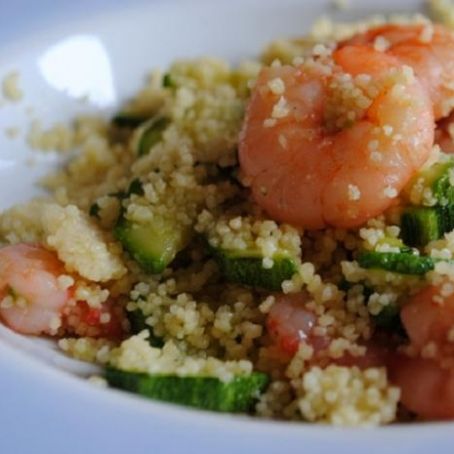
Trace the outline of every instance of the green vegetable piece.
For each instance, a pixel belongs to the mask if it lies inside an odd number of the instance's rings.
[[[403,212],[401,220],[401,232],[403,240],[405,243],[411,246],[423,246],[433,240],[440,238],[443,234],[440,223],[439,212],[436,208],[422,207],[409,207]]]
[[[181,377],[169,375],[152,375],[121,371],[117,369],[109,368],[105,372],[105,378],[111,386],[142,395],[148,398],[208,410],[222,412],[248,412],[269,382],[268,376],[262,373],[254,372],[250,375],[238,376],[226,384],[217,378],[209,377],[199,377],[193,376]]]
[[[447,206],[425,207],[409,207],[403,211],[401,222],[402,237],[405,243],[411,246],[423,246],[431,241],[439,239],[446,233],[454,230],[454,205]]]
[[[446,155],[442,155],[440,159],[429,167],[417,173],[403,191],[409,196],[415,185],[423,185],[423,190],[427,189],[431,191],[431,196],[434,199],[430,205],[440,205],[444,206],[454,203],[454,187],[451,182],[452,178],[452,173],[454,166],[454,159]]]
[[[114,230],[114,234],[124,247],[145,271],[152,273],[161,273],[175,257],[178,251],[182,249],[186,243],[186,230],[182,228],[174,222],[155,217],[152,221],[145,224],[140,224],[129,221],[122,217],[118,223]]]
[[[150,149],[162,140],[162,136],[165,130],[169,124],[169,119],[162,117],[155,117],[140,127],[137,132],[136,136],[134,140],[134,146],[138,155],[141,156],[145,155],[149,153]]]
[[[133,129],[139,126],[148,120],[150,116],[145,114],[133,113],[121,112],[112,117],[111,123],[115,126],[122,128],[128,128]]]
[[[433,270],[436,262],[431,257],[421,256],[403,252],[383,252],[367,251],[360,253],[358,260],[359,265],[364,268],[385,270],[402,274],[415,275],[423,275],[429,271]]]
[[[175,88],[176,86],[175,82],[170,74],[171,73],[168,73],[164,74],[162,82],[163,87],[168,88]]]
[[[160,348],[164,345],[163,339],[154,335],[153,328],[146,324],[146,318],[143,313],[139,308],[131,312],[127,312],[127,316],[130,324],[132,334],[137,334],[145,330],[149,332],[148,340],[151,346],[155,347]]]
[[[451,183],[451,173],[454,166],[454,161],[450,159],[449,161],[441,163],[437,163],[432,166],[432,171],[433,179],[431,187],[433,195],[436,199],[440,205],[446,205],[454,203],[454,187]]]
[[[442,234],[450,232],[454,229],[454,205],[448,205],[446,206],[437,207],[437,209],[439,220],[440,229]]]
[[[212,249],[215,258],[221,270],[221,272],[227,281],[254,287],[260,287],[265,289],[279,291],[284,280],[291,279],[293,275],[297,272],[297,261],[289,255],[279,254],[273,257],[273,266],[270,268],[264,268],[262,262],[263,258],[258,252],[252,251],[225,251]]]

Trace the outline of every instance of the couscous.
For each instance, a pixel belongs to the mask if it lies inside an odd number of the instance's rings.
[[[454,158],[454,45],[453,20],[445,1],[430,1],[436,23],[424,17],[375,18],[356,24],[334,24],[324,18],[303,38],[272,42],[257,61],[246,61],[233,68],[221,60],[209,58],[175,62],[165,73],[153,72],[144,88],[111,119],[79,117],[72,126],[58,125],[47,131],[35,121],[27,135],[31,147],[47,150],[78,150],[66,165],[41,182],[50,195],[6,210],[0,216],[0,321],[18,333],[54,337],[63,351],[74,358],[99,364],[105,372],[91,381],[159,400],[215,411],[242,412],[259,417],[355,426],[454,418]],[[23,96],[14,73],[3,83],[3,89],[14,102]]]

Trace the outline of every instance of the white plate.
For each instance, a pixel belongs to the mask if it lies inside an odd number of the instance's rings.
[[[11,22],[4,16],[0,20],[5,22],[3,37],[0,31],[0,75],[19,69],[25,97],[21,103],[0,106],[0,130],[12,126],[20,128],[22,138],[11,140],[0,134],[0,209],[38,193],[34,181],[56,163],[55,155],[28,151],[24,139],[31,118],[41,118],[46,125],[65,120],[80,112],[111,113],[122,99],[129,96],[140,87],[147,69],[157,66],[165,67],[174,58],[216,54],[234,61],[257,54],[266,42],[278,36],[302,34],[320,13],[333,12],[328,1],[306,0],[180,0],[131,3],[103,0],[75,2],[58,4],[46,0],[38,11],[35,1],[12,3],[6,8],[17,14]],[[116,391],[98,389],[73,374],[87,375],[92,372],[91,367],[63,358],[49,343],[21,337],[2,327],[0,334],[0,453],[141,453],[190,452],[207,453],[257,452],[263,454],[280,452],[341,453],[426,453],[431,450],[441,453],[452,452],[453,424],[431,424],[391,427],[369,430],[344,430],[305,424],[276,423],[200,412],[144,400]],[[350,0],[355,10],[335,15],[346,17],[395,10],[395,0],[382,0],[379,11],[372,1]],[[400,1],[399,10],[415,8],[420,3],[413,0]],[[39,31],[33,18],[35,14],[45,26]],[[79,102],[80,97],[88,97],[88,103]],[[34,165],[29,165],[29,157],[33,157]]]

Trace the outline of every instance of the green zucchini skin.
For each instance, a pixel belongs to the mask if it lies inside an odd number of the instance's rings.
[[[141,156],[148,154],[153,147],[162,140],[163,134],[170,122],[169,118],[159,116],[151,119],[141,127],[138,131],[138,136],[136,142],[136,150],[138,155]]]
[[[122,217],[118,222],[114,230],[114,236],[121,242],[123,246],[145,271],[156,274],[161,272],[172,262],[179,250],[183,249],[185,242],[185,232],[180,228],[172,223],[168,223],[163,220],[156,219],[146,224],[139,224],[129,221]]]
[[[431,241],[439,239],[446,233],[451,232],[454,228],[454,205],[445,205],[447,206],[424,207],[412,207],[406,208],[402,214],[401,223],[402,238],[405,243],[410,246],[424,246]]]
[[[135,393],[148,398],[211,411],[236,413],[250,411],[254,403],[269,382],[268,375],[254,371],[251,375],[239,376],[227,383],[212,377],[182,377],[170,375],[152,375],[141,373],[127,372],[112,368],[108,368],[105,372],[105,377],[108,383],[113,387]]]
[[[409,253],[399,252],[386,252],[364,251],[359,254],[358,259],[358,263],[362,268],[371,269],[379,269],[387,271],[410,275],[423,275],[435,268],[435,261],[431,257],[414,255]]]
[[[445,206],[447,205],[454,204],[454,187],[451,183],[451,179],[450,174],[454,166],[454,160],[450,158],[447,162],[439,163],[434,164],[432,172],[434,173],[435,177],[433,180],[431,189],[434,197],[441,206]]]
[[[227,281],[253,287],[258,287],[270,290],[277,291],[281,290],[282,282],[291,278],[298,270],[297,263],[292,257],[284,255],[278,255],[273,258],[273,267],[268,269],[263,267],[262,262],[263,258],[257,254],[253,254],[252,256],[242,255],[242,252],[230,252],[211,248],[213,255],[219,266],[222,274]]]

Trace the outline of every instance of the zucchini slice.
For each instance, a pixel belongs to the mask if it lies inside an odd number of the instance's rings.
[[[362,268],[379,269],[402,274],[415,275],[423,275],[435,268],[435,260],[427,256],[420,256],[405,252],[386,252],[364,251],[359,254],[358,259],[358,263]]]
[[[255,372],[249,375],[238,376],[229,382],[225,383],[216,378],[191,376],[183,377],[168,375],[152,375],[141,373],[127,372],[112,368],[108,368],[105,372],[105,378],[111,386],[138,394],[148,398],[208,410],[222,412],[247,412],[252,409],[253,404],[267,385],[269,380],[266,374]]]
[[[148,223],[142,224],[129,221],[122,216],[114,230],[114,234],[124,247],[145,271],[153,273],[160,273],[170,264],[180,250],[183,249],[187,241],[187,231],[174,222],[157,217]]]
[[[442,206],[454,203],[454,187],[451,183],[452,177],[451,177],[454,166],[454,160],[450,159],[445,162],[436,163],[432,166],[430,172],[431,180],[430,182],[433,195],[438,202]]]
[[[148,154],[152,147],[153,147],[162,140],[163,134],[170,122],[168,118],[160,116],[156,116],[145,123],[135,132],[133,140],[133,148],[139,156],[142,156]]]
[[[258,287],[270,290],[280,291],[283,280],[291,279],[298,269],[296,260],[288,254],[282,253],[276,254],[273,258],[273,265],[269,268],[263,267],[263,257],[259,252],[253,251],[228,251],[211,248],[213,255],[219,266],[222,274],[227,281],[254,287]]]
[[[410,207],[405,209],[402,215],[401,224],[402,237],[405,243],[411,246],[423,246],[431,241],[439,239],[446,233],[454,230],[454,205],[446,205],[448,206],[424,207]]]

